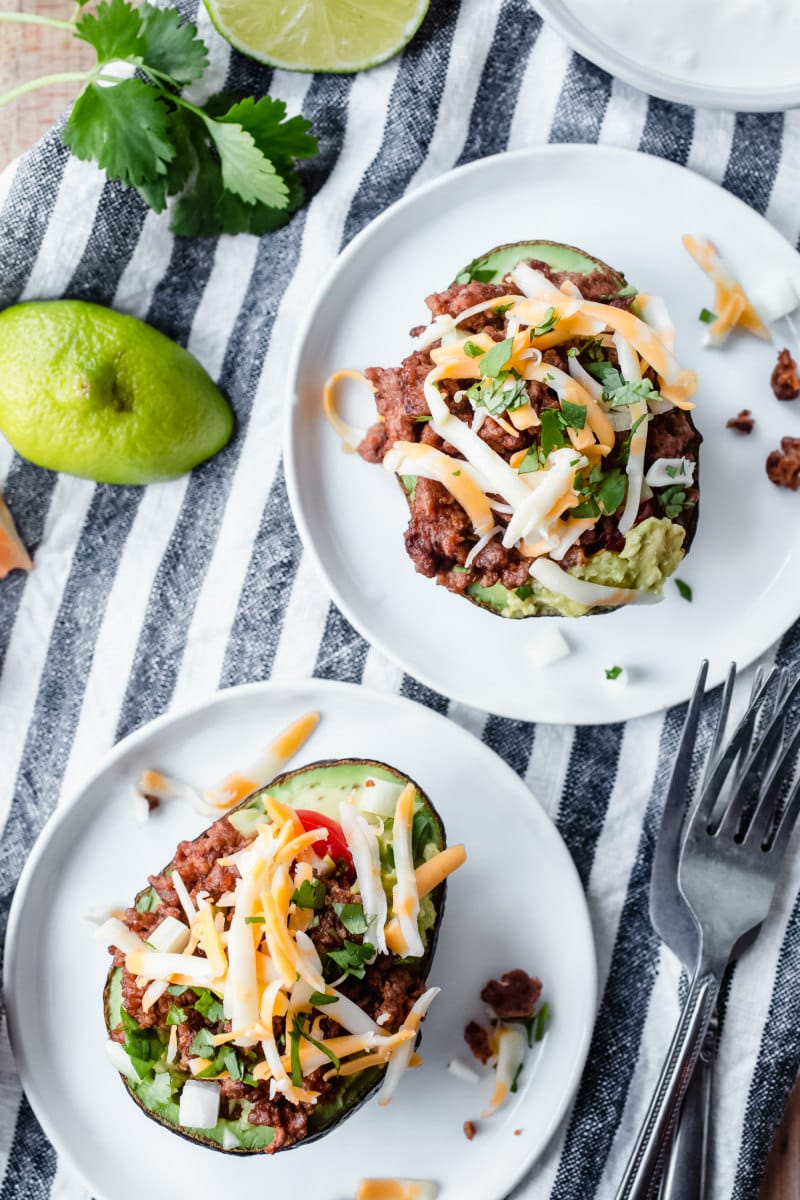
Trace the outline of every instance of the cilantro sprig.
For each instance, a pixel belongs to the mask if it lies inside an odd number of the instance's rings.
[[[301,204],[305,195],[295,169],[295,161],[315,155],[318,147],[307,120],[299,116],[288,118],[284,102],[265,96],[258,99],[218,95],[199,105],[188,101],[182,89],[202,79],[208,65],[208,51],[197,30],[173,8],[157,8],[147,0],[135,8],[126,0],[102,0],[93,14],[82,11],[87,0],[79,0],[72,20],[37,18],[41,22],[67,30],[94,49],[97,61],[89,71],[34,79],[0,98],[0,106],[29,91],[67,78],[84,84],[61,136],[76,158],[95,161],[110,179],[136,190],[150,208],[161,213],[173,197],[170,226],[177,235],[200,236],[245,232],[259,235],[278,229]],[[0,13],[0,20],[30,20],[20,13]],[[131,78],[119,73],[120,64],[136,70]]]
[[[641,400],[655,400],[660,398],[660,394],[649,379],[645,378],[635,381],[625,380],[619,369],[606,360],[587,363],[587,370],[603,384],[602,399],[614,408],[629,405]]]

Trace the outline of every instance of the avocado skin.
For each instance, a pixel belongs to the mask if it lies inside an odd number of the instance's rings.
[[[263,794],[272,793],[285,783],[317,770],[330,770],[352,766],[375,768],[389,773],[401,783],[411,783],[433,816],[440,836],[441,848],[446,848],[445,827],[439,813],[426,794],[413,779],[395,768],[378,760],[349,758],[343,759],[320,760],[278,775],[268,784],[254,792],[222,815],[226,816],[252,805],[253,801]],[[237,1148],[226,1149],[199,1131],[189,1131],[148,1109],[125,1076],[119,1076],[132,1099],[147,1117],[186,1140],[221,1153],[243,1157],[269,1153],[268,1148],[259,1149]],[[370,1077],[369,1086],[356,1096],[354,1101],[323,1128],[311,1132],[300,1141],[281,1148],[273,1153],[281,1153],[310,1144],[331,1132],[346,1119],[361,1108],[379,1090],[385,1069],[374,1068],[362,1074]],[[408,966],[425,979],[430,968],[438,939],[445,904],[447,884],[446,880],[430,893],[436,910],[436,921],[427,935],[427,952],[418,965]],[[103,994],[104,1020],[109,1037],[112,1031],[109,1012],[109,997],[112,977],[117,969],[113,965],[108,972]],[[149,885],[138,892],[134,902],[134,908],[142,896],[151,890]],[[166,873],[172,866],[172,859],[160,874]],[[421,1042],[421,1032],[417,1037],[416,1046]]]
[[[546,240],[503,244],[475,259],[455,277],[454,283],[467,283],[478,277],[481,283],[498,283],[518,262],[536,259],[545,262],[555,270],[580,272],[588,274],[595,270],[609,271],[619,280],[619,291],[627,286],[626,277],[601,260],[574,246]],[[501,619],[524,620],[550,616],[563,617],[557,610],[545,610],[510,619],[491,604],[465,592],[460,594],[470,603]],[[684,554],[688,553],[697,527],[697,506],[691,512],[687,523]],[[618,607],[598,606],[585,613],[587,617],[607,614],[616,611]],[[402,479],[397,479],[410,509],[411,501]],[[695,484],[699,483],[699,460],[695,472]],[[702,440],[697,433],[697,446]]]

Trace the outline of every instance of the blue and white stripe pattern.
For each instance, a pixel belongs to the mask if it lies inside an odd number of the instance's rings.
[[[403,56],[359,77],[310,77],[269,71],[230,53],[200,13],[200,24],[213,50],[209,89],[269,90],[311,119],[320,141],[320,155],[302,167],[309,201],[286,228],[270,237],[175,240],[159,218],[88,165],[69,158],[54,131],[0,179],[0,306],[23,298],[82,297],[146,318],[198,355],[232,400],[238,419],[238,435],[226,450],[185,480],[141,489],[109,487],[38,470],[0,444],[0,486],[37,561],[32,575],[14,574],[0,588],[0,935],[25,857],[50,811],[113,742],[158,714],[216,688],[256,679],[315,676],[361,682],[418,699],[467,726],[513,765],[549,809],[575,859],[592,908],[598,947],[601,1003],[590,1059],[571,1110],[542,1161],[514,1194],[527,1200],[604,1200],[611,1198],[677,1014],[680,972],[649,926],[647,888],[663,783],[682,719],[682,708],[603,728],[534,727],[463,708],[402,674],[365,643],[329,602],[291,522],[278,443],[281,385],[292,336],[319,275],[365,223],[411,188],[460,163],[503,150],[553,141],[605,143],[665,156],[712,178],[747,201],[796,244],[800,235],[800,114],[752,116],[704,111],[650,99],[573,54],[523,0],[438,0]],[[800,1064],[800,1031],[794,1015],[800,988],[800,860],[788,863],[776,906],[757,945],[732,972],[720,1047],[713,1200],[754,1200],[773,1132]],[[0,1200],[87,1200],[43,1136],[19,1086],[0,1019]],[[782,663],[800,664],[800,626],[773,652]]]

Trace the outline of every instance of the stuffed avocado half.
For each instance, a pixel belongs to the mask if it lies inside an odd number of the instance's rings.
[[[137,896],[133,907],[102,927],[114,955],[103,998],[110,1054],[134,1100],[147,1115],[190,1140],[235,1154],[272,1153],[308,1142],[329,1132],[379,1088],[388,1101],[406,1068],[418,1065],[414,1050],[421,1021],[438,990],[425,985],[444,910],[446,876],[464,861],[463,847],[446,848],[443,824],[429,798],[406,775],[382,763],[349,759],[316,763],[285,774],[246,799],[194,840],[181,843],[169,865]]]
[[[674,354],[674,329],[662,299],[639,293],[620,272],[578,248],[547,240],[503,245],[473,260],[444,291],[426,297],[432,320],[412,330],[417,346],[398,368],[367,368],[365,378],[373,389],[379,420],[356,445],[360,456],[398,475],[411,511],[404,545],[417,571],[492,613],[510,618],[556,615],[574,617],[606,612],[623,605],[659,600],[664,582],[688,551],[697,523],[699,435],[691,417],[696,377],[679,366]],[[330,389],[325,408],[337,428]]]

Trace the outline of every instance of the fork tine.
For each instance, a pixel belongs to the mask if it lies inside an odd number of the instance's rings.
[[[800,744],[800,722],[788,742],[783,746],[779,755],[771,767],[760,789],[758,803],[745,837],[748,842],[764,844],[774,819],[782,787],[794,766]],[[788,811],[789,805],[788,799],[783,811]]]
[[[725,812],[721,818],[719,832],[725,834],[733,834],[737,830],[751,800],[753,784],[758,782],[759,796],[767,780],[758,781],[758,773],[766,767],[768,777],[771,772],[771,761],[783,736],[786,712],[800,689],[800,674],[786,691],[782,703],[775,710],[756,746],[749,753],[743,765]],[[780,767],[786,755],[780,755],[775,766]],[[782,688],[782,680],[779,676],[778,686]],[[758,708],[754,706],[754,714],[758,716]],[[777,797],[772,793],[773,805]]]
[[[702,825],[707,827],[723,786],[729,774],[734,761],[743,750],[747,752],[756,718],[776,672],[774,668],[769,673],[750,704],[713,768],[708,779],[704,784],[701,794],[690,819],[691,824],[695,829]]]
[[[768,853],[782,857],[786,850],[787,846],[800,814],[800,779],[797,779],[787,798],[785,807],[772,842],[769,848]]]
[[[719,755],[721,748],[727,724],[736,676],[736,662],[731,662],[724,685],[719,710],[703,775],[703,783],[707,779]]]

